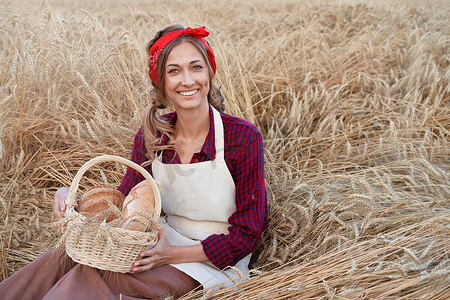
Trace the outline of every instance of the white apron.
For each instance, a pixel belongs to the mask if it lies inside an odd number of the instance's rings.
[[[169,244],[180,246],[186,246],[198,244],[212,234],[228,234],[228,218],[236,211],[235,196],[235,184],[224,159],[224,133],[222,120],[218,111],[211,107],[213,111],[216,154],[215,160],[191,164],[163,164],[160,156],[152,162],[152,170],[154,179],[159,182],[163,209],[167,216],[166,220],[161,218],[160,222],[164,228]],[[205,288],[231,285],[239,280],[239,275],[232,269],[220,270],[209,262],[193,262],[189,263],[171,264],[176,268],[187,274],[199,282]],[[247,279],[248,267],[251,254],[237,263],[234,267]]]

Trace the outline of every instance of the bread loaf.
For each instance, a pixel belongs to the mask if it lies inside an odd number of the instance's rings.
[[[122,192],[112,187],[108,186],[99,186],[88,189],[82,196],[78,204],[78,212],[88,217],[93,217],[100,221],[106,220],[106,222],[110,222],[118,216],[119,209],[121,206],[125,197]]]
[[[122,214],[124,218],[120,226],[120,227],[131,230],[144,231],[148,231],[156,222],[152,218],[155,207],[155,194],[152,185],[145,180],[135,186],[125,198],[123,203]]]

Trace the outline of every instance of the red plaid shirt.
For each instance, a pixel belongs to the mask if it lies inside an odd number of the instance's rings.
[[[236,210],[229,218],[229,234],[213,234],[201,242],[205,253],[211,262],[217,267],[221,269],[227,266],[233,266],[240,260],[252,252],[256,247],[263,231],[267,225],[267,200],[264,176],[264,157],[262,136],[256,126],[247,121],[221,112],[222,121],[224,126],[225,160],[228,168],[234,180],[236,188]],[[200,152],[194,154],[190,163],[214,160],[216,151],[214,138],[213,113],[210,108],[210,128],[204,144]],[[146,149],[143,134],[142,127],[136,135],[130,159],[140,165],[146,161]],[[131,188],[144,179],[142,175],[133,169],[128,168],[125,176],[119,188],[126,196]],[[173,160],[175,152],[171,150],[164,150],[162,157],[163,163],[181,164],[178,154]],[[176,120],[176,113],[171,113],[163,116],[163,118],[174,124]],[[167,143],[168,137],[162,139],[162,143]],[[151,173],[151,165],[145,168]]]

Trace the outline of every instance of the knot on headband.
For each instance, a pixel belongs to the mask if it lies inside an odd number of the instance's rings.
[[[184,30],[179,30],[170,32],[158,39],[151,48],[149,52],[149,64],[152,70],[149,75],[152,80],[158,85],[157,76],[157,69],[159,56],[163,49],[174,40],[184,35],[193,37],[200,41],[206,48],[209,62],[213,70],[214,74],[216,73],[216,66],[214,54],[212,49],[209,45],[205,39],[209,34],[209,32],[205,30],[205,26],[194,28],[188,27]]]
[[[207,37],[209,34],[209,32],[205,30],[205,26],[201,26],[203,27],[195,28],[187,27],[184,32],[184,35],[194,37],[198,39]]]

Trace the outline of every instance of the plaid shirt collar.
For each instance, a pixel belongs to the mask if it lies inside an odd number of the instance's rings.
[[[215,158],[216,151],[215,146],[215,138],[214,117],[213,112],[211,106],[209,106],[209,113],[210,125],[209,130],[204,143],[202,147],[201,152],[205,154],[209,159],[210,160],[214,160]],[[175,111],[166,115],[167,119],[166,119],[171,125],[175,125],[177,119],[177,115]],[[164,135],[161,140],[161,145],[167,144],[168,140],[168,136]]]

